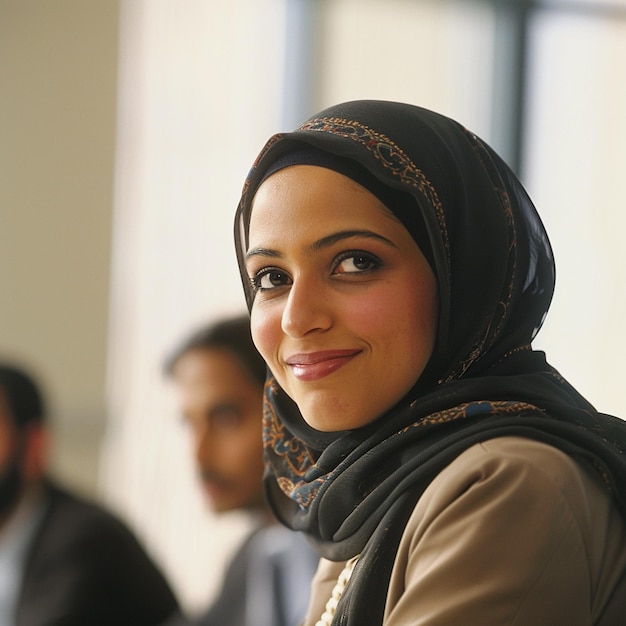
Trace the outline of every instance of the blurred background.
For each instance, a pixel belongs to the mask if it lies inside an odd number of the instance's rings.
[[[276,131],[289,130],[321,108],[345,100],[368,98],[400,100],[428,107],[455,118],[492,144],[518,173],[535,202],[551,236],[557,263],[557,288],[551,311],[535,345],[548,352],[549,360],[600,410],[626,417],[626,402],[621,388],[626,348],[626,250],[621,237],[626,224],[623,190],[626,163],[626,0],[106,0],[0,0],[0,356],[17,360],[42,378],[50,403],[55,438],[53,472],[79,490],[108,503],[131,524],[166,571],[185,606],[193,610],[206,604],[215,590],[224,564],[246,525],[235,513],[215,518],[206,509],[192,469],[186,436],[160,368],[169,349],[199,323],[243,310],[243,296],[232,243],[232,218],[246,172],[267,138]]]

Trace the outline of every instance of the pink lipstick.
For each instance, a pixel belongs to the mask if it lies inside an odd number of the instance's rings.
[[[290,366],[294,375],[298,380],[307,382],[318,380],[325,377],[334,372],[348,363],[357,355],[361,352],[361,350],[332,350],[290,355],[285,362]]]

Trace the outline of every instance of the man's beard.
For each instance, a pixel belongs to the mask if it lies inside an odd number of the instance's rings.
[[[23,478],[20,471],[20,465],[17,455],[9,460],[7,467],[3,468],[0,474],[0,523],[8,516],[18,500],[22,490],[23,484]]]

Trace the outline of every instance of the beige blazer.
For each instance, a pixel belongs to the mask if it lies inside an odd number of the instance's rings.
[[[626,567],[626,526],[595,470],[582,465],[549,445],[518,437],[501,437],[470,447],[437,476],[420,498],[403,534],[392,572],[383,622],[384,626],[504,625],[511,626],[626,626],[626,579],[620,591],[615,590]],[[314,626],[320,617],[343,565],[322,559],[313,583],[312,596],[305,626]]]

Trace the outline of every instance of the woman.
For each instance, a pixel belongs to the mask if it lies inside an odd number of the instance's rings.
[[[269,366],[264,415],[267,492],[277,516],[289,527],[307,533],[322,555],[306,625],[565,624],[623,624],[626,607],[626,501],[626,426],[618,419],[599,414],[530,346],[547,312],[554,285],[554,265],[546,232],[522,186],[501,159],[477,137],[452,120],[421,108],[393,102],[359,101],[333,106],[310,119],[294,132],[273,136],[260,154],[246,181],[236,220],[236,243],[255,343]]]

